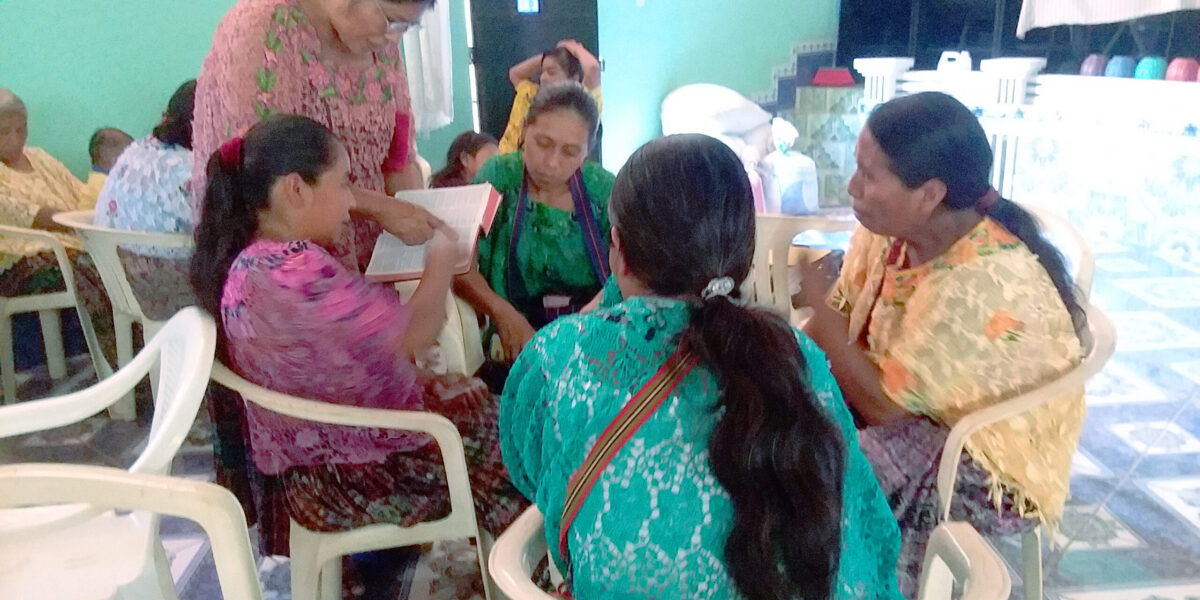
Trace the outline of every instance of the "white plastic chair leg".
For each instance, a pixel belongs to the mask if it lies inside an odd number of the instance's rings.
[[[11,316],[5,313],[0,320],[0,387],[3,394],[3,404],[17,403],[17,390],[15,364],[15,351]]]
[[[1041,526],[1037,526],[1022,535],[1022,543],[1024,596],[1026,600],[1043,600],[1042,544]]]
[[[115,332],[118,368],[126,366],[133,357],[132,321],[128,316],[115,312],[113,316]],[[109,415],[112,419],[127,420],[132,420],[136,413],[134,395],[132,391],[108,409]]]
[[[314,543],[308,544],[295,544],[299,527],[294,524],[291,527],[290,559],[292,600],[317,600],[319,592],[318,587],[320,577],[321,565],[319,561],[319,545]],[[303,536],[302,531],[298,534]]]
[[[158,580],[158,585],[156,589],[163,600],[179,600],[175,587],[174,579],[170,567],[170,562],[165,550],[160,541],[156,538],[153,542],[154,562]]]
[[[51,379],[63,379],[67,374],[64,346],[61,329],[60,312],[56,309],[38,311],[38,313],[46,358],[46,365]]]
[[[320,574],[320,588],[321,600],[340,600],[342,587],[342,557],[338,556],[328,560],[321,569]]]
[[[485,600],[507,600],[507,596],[501,592],[491,576],[487,567],[487,558],[490,554],[494,541],[493,537],[486,531],[479,527],[476,539],[476,544],[478,562],[484,586]]]

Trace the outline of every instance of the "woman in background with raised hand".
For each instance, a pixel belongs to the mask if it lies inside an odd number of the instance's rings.
[[[618,598],[896,598],[895,563],[899,543],[896,525],[858,444],[855,429],[820,350],[811,340],[768,311],[744,306],[736,284],[749,274],[755,239],[755,212],[749,181],[738,157],[721,142],[702,135],[676,135],[649,142],[629,159],[613,187],[611,269],[625,300],[614,306],[560,319],[539,332],[514,364],[501,404],[502,446],[512,480],[544,512],[550,552],[579,599]],[[602,448],[615,454],[606,462],[592,455]],[[594,486],[578,485],[594,474]]]

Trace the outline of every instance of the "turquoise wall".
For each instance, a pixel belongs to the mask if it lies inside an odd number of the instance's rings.
[[[770,88],[772,70],[793,61],[792,48],[797,42],[832,41],[837,38],[838,0],[598,0],[600,50],[606,66],[603,75],[604,111],[604,164],[614,172],[638,146],[662,133],[658,110],[664,96],[676,88],[689,83],[711,83],[726,86],[750,97]]]
[[[85,145],[92,131],[101,126],[114,126],[141,137],[156,123],[172,91],[183,80],[194,77],[210,44],[213,30],[234,0],[123,0],[98,4],[69,0],[0,0],[0,86],[13,88],[30,108],[30,144],[45,147],[82,178],[90,168]],[[658,107],[663,97],[677,86],[699,82],[717,83],[751,96],[770,87],[772,69],[789,63],[794,43],[836,38],[837,0],[688,0],[598,0],[601,55],[605,62],[603,81],[605,104],[604,164],[615,171],[639,145],[660,134]],[[453,136],[472,127],[463,0],[450,0],[454,47],[455,123],[417,138],[420,152],[437,169]]]
[[[92,131],[102,126],[118,127],[137,137],[145,135],[158,122],[170,96],[182,81],[196,76],[220,17],[233,4],[233,0],[127,0],[83,3],[78,0],[4,0],[0,2],[0,86],[9,87],[22,97],[29,110],[29,144],[43,147],[66,164],[76,175],[85,176],[90,167],[86,146]]]
[[[157,123],[170,95],[182,81],[195,77],[210,46],[213,30],[235,0],[127,0],[96,2],[73,0],[0,0],[0,86],[12,88],[25,101],[30,112],[30,145],[41,146],[64,162],[77,175],[84,178],[91,165],[85,148],[92,131],[103,126],[118,127],[137,137],[145,135]],[[438,169],[442,164],[447,146],[456,134],[471,127],[463,0],[451,0],[454,48],[456,99],[454,124],[418,138],[419,151]]]

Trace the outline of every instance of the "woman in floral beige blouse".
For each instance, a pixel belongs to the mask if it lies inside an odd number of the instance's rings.
[[[1082,357],[1078,333],[1084,326],[1084,313],[1061,256],[1042,236],[1034,219],[1017,205],[999,196],[989,183],[992,154],[982,127],[968,108],[944,93],[922,93],[894,100],[874,110],[856,146],[858,168],[848,185],[855,213],[863,226],[854,235],[840,276],[828,297],[820,285],[809,285],[806,295],[816,311],[806,330],[825,349],[846,400],[861,422],[860,441],[901,526],[903,546],[898,567],[902,592],[914,595],[925,544],[938,516],[937,463],[950,427],[965,415],[1035,387],[1076,365]],[[968,440],[960,468],[951,518],[969,521],[986,533],[1017,532],[1040,522],[1057,523],[1067,496],[1070,464],[1080,433],[1085,410],[1082,387],[1019,417],[988,427]],[[806,266],[805,282],[821,281],[822,265]]]

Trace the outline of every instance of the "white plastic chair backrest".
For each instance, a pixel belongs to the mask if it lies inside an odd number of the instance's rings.
[[[144,511],[188,519],[199,524],[208,535],[223,596],[229,599],[261,600],[262,595],[243,511],[238,501],[229,491],[215,484],[157,475],[131,473],[109,467],[50,464],[18,464],[0,466],[0,489],[6,490],[0,496],[0,509],[73,503],[85,503],[107,509]]]
[[[130,468],[131,472],[165,474],[194,420],[209,379],[216,343],[216,331],[213,319],[197,307],[188,307],[176,314],[125,367],[93,386],[70,394],[0,407],[0,438],[49,429],[80,421],[97,413],[122,398],[146,376],[156,363],[161,366],[153,420],[146,447]]]
[[[141,232],[102,227],[93,224],[94,211],[82,210],[55,214],[54,218],[59,224],[72,228],[82,240],[93,260],[109,295],[113,308],[139,322],[145,322],[146,318],[130,286],[126,272],[120,260],[117,250],[120,246],[128,247],[138,245],[171,248],[190,248],[194,246],[194,239],[191,235]]]
[[[969,414],[958,421],[950,431],[939,464],[937,486],[943,521],[949,521],[950,505],[953,495],[959,462],[967,438],[977,431],[991,424],[1023,414],[1045,403],[1083,387],[1089,378],[1101,371],[1115,352],[1116,332],[1111,320],[1096,306],[1090,304],[1087,308],[1087,331],[1082,340],[1084,356],[1081,362],[1074,368],[1039,387],[999,403]]]
[[[918,596],[919,600],[950,600],[956,583],[963,588],[959,600],[1008,600],[1011,590],[1011,580],[1003,560],[970,524],[963,522],[945,522],[936,527],[930,536],[921,572]]]
[[[754,301],[772,308],[786,319],[790,318],[792,307],[790,296],[788,258],[793,239],[801,232],[808,231],[838,232],[852,230],[856,225],[856,221],[836,218],[774,215],[761,215],[756,215],[756,241],[749,285],[743,289]]]
[[[536,506],[531,506],[498,537],[492,547],[488,561],[488,570],[500,591],[513,600],[544,600],[554,598],[535,584],[532,579],[534,571],[540,561],[547,558],[547,544],[544,532],[544,517]]]
[[[1045,208],[1027,204],[1019,205],[1033,215],[1039,222],[1044,236],[1059,249],[1072,269],[1073,282],[1082,295],[1081,300],[1085,302],[1089,299],[1094,278],[1095,258],[1090,246],[1081,231],[1064,217]]]
[[[243,400],[275,413],[303,420],[337,425],[404,430],[428,433],[435,438],[443,457],[451,503],[451,515],[437,522],[437,529],[462,532],[461,537],[474,537],[478,533],[462,441],[456,426],[443,416],[430,412],[367,408],[298,398],[264,388],[246,380],[218,361],[214,361],[211,374],[212,380],[240,394]]]

